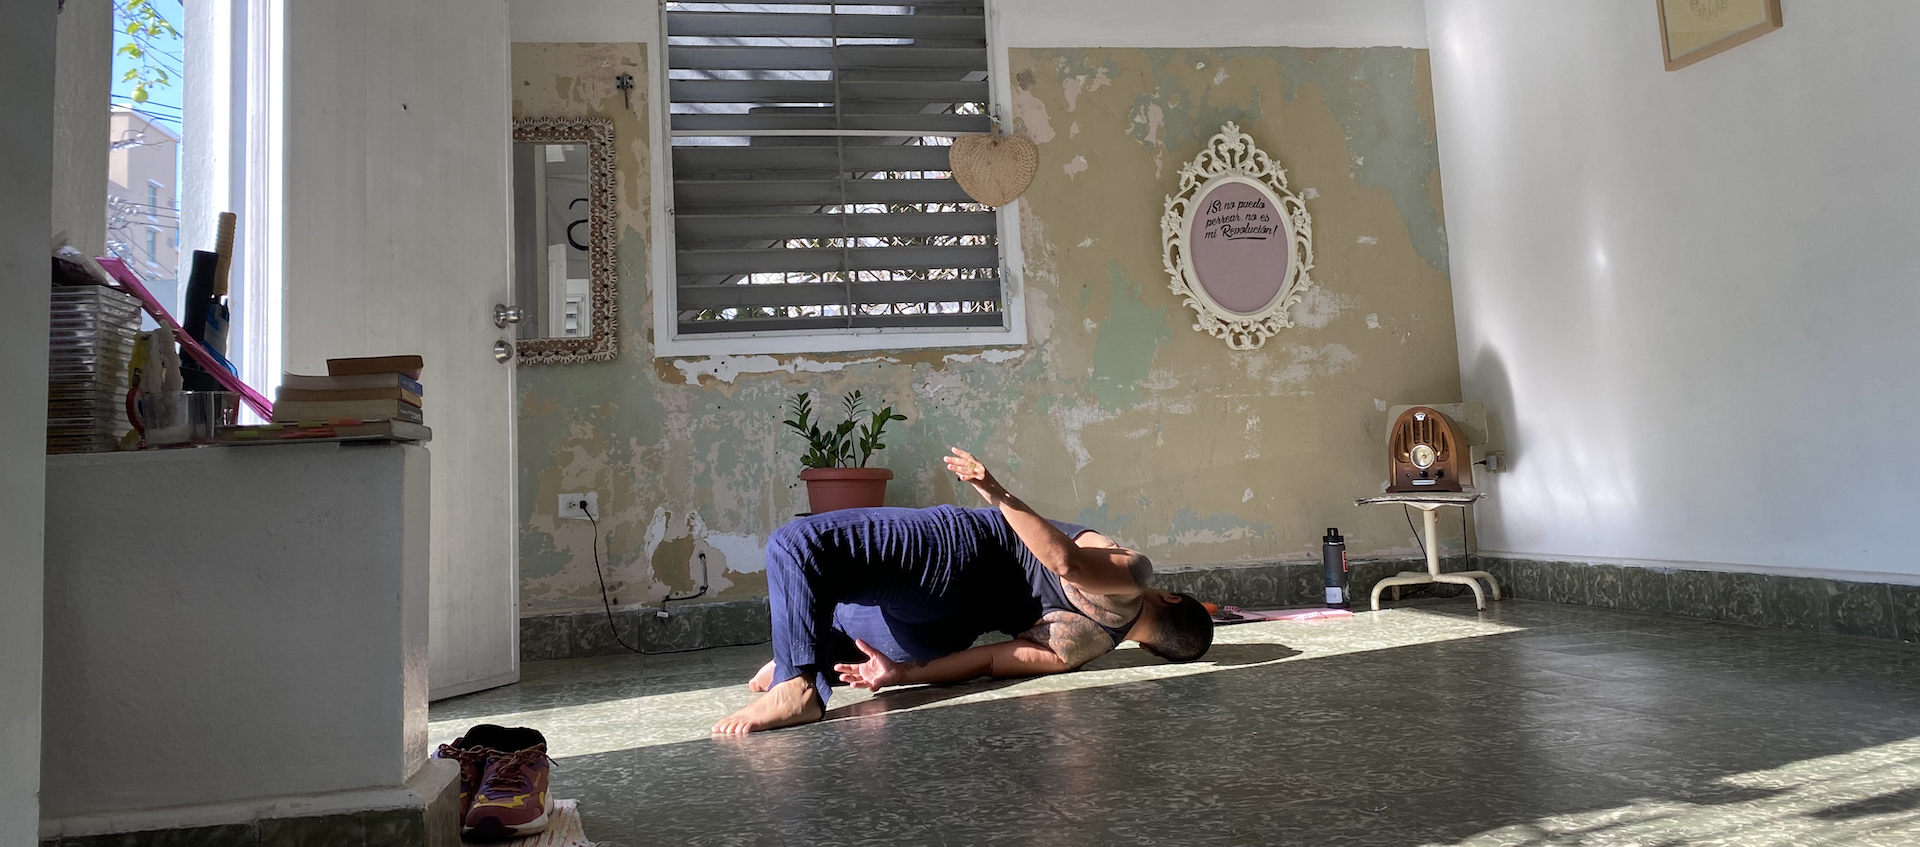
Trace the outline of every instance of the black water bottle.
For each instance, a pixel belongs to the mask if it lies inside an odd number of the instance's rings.
[[[1325,598],[1327,608],[1349,609],[1348,584],[1348,565],[1345,541],[1336,528],[1329,528],[1323,540],[1323,566],[1325,582]]]

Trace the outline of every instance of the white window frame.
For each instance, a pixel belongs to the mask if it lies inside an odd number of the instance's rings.
[[[1005,327],[919,329],[915,328],[864,328],[680,334],[678,321],[677,246],[673,224],[671,105],[668,92],[666,3],[659,4],[658,38],[649,58],[655,116],[650,129],[652,186],[650,287],[653,306],[653,359],[735,355],[841,353],[886,350],[939,348],[976,350],[988,347],[1026,346],[1027,340],[1024,300],[1023,265],[1017,200],[996,210]],[[1010,82],[997,0],[983,0],[987,21],[987,48],[991,94],[990,113],[1005,120],[1005,104],[1012,102]]]
[[[284,113],[284,0],[211,0],[186,3],[186,35],[181,186],[173,194],[174,207],[193,209],[193,215],[181,214],[177,239],[206,250],[216,242],[218,212],[229,209],[238,213],[231,297],[236,346],[228,352],[246,383],[271,397],[279,382],[283,359],[282,260]]]

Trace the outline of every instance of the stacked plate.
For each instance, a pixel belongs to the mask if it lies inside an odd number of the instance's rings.
[[[52,291],[50,326],[48,453],[106,452],[117,449],[120,438],[131,428],[125,414],[125,397],[130,387],[129,365],[141,324],[141,308],[133,296],[102,286],[56,286]]]

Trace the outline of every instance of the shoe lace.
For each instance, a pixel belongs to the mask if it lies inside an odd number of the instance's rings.
[[[486,760],[488,751],[483,748],[473,747],[464,748],[442,743],[436,752],[436,757],[455,761],[464,767],[478,767],[483,766]]]
[[[503,789],[518,793],[527,791],[530,786],[525,770],[529,765],[550,762],[544,751],[536,749],[529,749],[514,753],[496,760],[490,783],[497,789]]]

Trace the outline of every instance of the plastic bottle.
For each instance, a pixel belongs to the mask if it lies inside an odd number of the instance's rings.
[[[1348,592],[1348,574],[1349,570],[1345,542],[1337,528],[1329,528],[1323,540],[1323,566],[1325,582],[1325,598],[1327,608],[1346,609],[1350,607]]]

